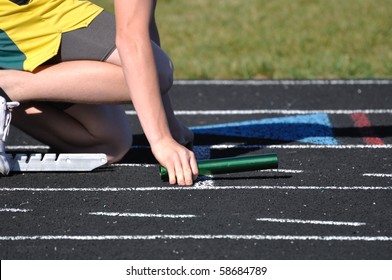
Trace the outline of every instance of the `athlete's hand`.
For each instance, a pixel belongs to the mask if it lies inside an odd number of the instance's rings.
[[[170,138],[168,138],[159,141],[151,145],[152,152],[159,163],[167,169],[169,177],[169,184],[177,184],[181,186],[188,185],[192,185],[194,180],[198,177],[198,169],[196,159],[194,153]]]

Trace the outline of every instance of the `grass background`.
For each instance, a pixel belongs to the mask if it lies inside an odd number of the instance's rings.
[[[175,62],[175,79],[276,79],[355,78],[392,78],[392,0],[213,0],[159,0],[156,15],[163,48]],[[94,0],[94,2],[113,12],[113,0]]]

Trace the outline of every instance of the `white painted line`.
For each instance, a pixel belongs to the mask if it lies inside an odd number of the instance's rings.
[[[198,146],[194,146],[199,148],[203,147],[206,148],[219,150],[232,149],[287,149],[392,149],[392,144],[378,145],[366,145],[362,144],[354,145],[348,144],[350,145],[325,145],[301,144],[279,145],[246,145],[238,144],[240,145],[232,144],[221,144],[217,145],[213,145],[209,146],[208,145]],[[136,145],[131,147],[133,149],[150,149],[149,146]]]
[[[258,110],[175,110],[175,115],[231,115],[245,115],[268,114],[295,115],[316,114],[346,115],[350,115],[355,113],[374,114],[392,114],[392,109],[362,109],[346,110],[342,109],[308,110],[297,110],[275,109],[260,109]],[[127,110],[124,112],[128,115],[136,115],[136,112],[133,110]]]
[[[132,164],[122,163],[115,163],[117,164],[112,164],[109,166],[122,167],[157,167],[157,165],[153,164],[134,164],[130,163]]]
[[[343,226],[356,226],[354,227],[362,226],[366,225],[366,223],[356,222],[344,222],[330,221],[310,220],[290,219],[286,219],[266,218],[258,218],[255,220],[260,221],[266,222],[285,223],[290,223],[309,224],[324,225]]]
[[[279,145],[245,145],[223,144],[217,145],[199,145],[194,147],[194,151],[197,156],[198,160],[205,159],[209,159],[209,151],[212,149],[218,150],[231,149],[241,149],[245,150],[264,149],[337,149],[335,150],[344,149],[392,149],[392,144],[380,145],[362,145],[364,144],[356,145],[323,145],[301,144]],[[46,149],[50,148],[47,146],[7,146],[7,150],[13,151],[20,150],[29,150]],[[128,164],[125,163],[121,164],[112,164],[112,166],[125,167],[154,167],[157,165],[149,164]],[[150,149],[150,146],[139,145],[135,145],[130,149]]]
[[[380,145],[309,145],[305,144],[281,145],[227,145],[221,144],[219,145],[213,145],[209,147],[212,149],[268,149],[392,149],[392,144]]]
[[[305,172],[302,170],[298,170],[282,169],[271,169],[269,170],[259,170],[259,172],[269,172],[286,173],[292,173],[297,174]]]
[[[231,235],[34,235],[32,236],[0,236],[0,241],[20,241],[49,240],[65,240],[88,241],[124,240],[184,240],[188,239],[199,240],[214,240],[218,239],[233,240],[256,240],[279,241],[283,240],[286,241],[354,241],[377,242],[375,241],[384,242],[392,242],[392,236],[329,236],[307,235]]]
[[[388,85],[392,84],[392,80],[380,79],[375,80],[175,80],[173,85],[196,85],[194,86],[203,85],[245,85],[249,86],[270,85]]]
[[[45,150],[50,148],[49,146],[43,145],[7,145],[6,148],[6,150],[37,150],[43,149]]]
[[[11,208],[0,208],[0,212],[10,212],[14,213],[21,212],[29,212],[33,210],[29,209],[25,209]]]
[[[156,218],[170,218],[174,219],[183,218],[192,218],[199,217],[195,215],[177,214],[178,215],[170,214],[158,214],[138,213],[130,213],[110,212],[92,212],[88,214],[91,215],[103,216],[120,217],[137,217]]]
[[[368,177],[375,177],[388,178],[392,178],[392,174],[388,174],[374,173],[367,173],[363,174],[363,176]]]
[[[157,191],[195,191],[204,190],[202,191],[211,190],[313,190],[317,191],[321,190],[356,191],[392,191],[392,186],[210,186],[192,186],[188,187],[184,186],[180,187],[178,186],[156,187],[108,187],[98,188],[94,187],[88,188],[54,188],[50,187],[44,188],[17,187],[13,188],[9,187],[4,187],[0,188],[0,192],[114,192]]]

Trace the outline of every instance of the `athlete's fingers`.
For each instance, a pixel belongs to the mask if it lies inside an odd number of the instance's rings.
[[[169,182],[172,186],[173,185],[176,183],[176,174],[174,166],[169,166],[171,167],[166,167],[166,168],[168,172]]]
[[[193,181],[197,179],[198,175],[198,167],[197,163],[196,158],[193,152],[192,152],[190,160],[190,164],[192,175],[192,177]]]
[[[190,157],[186,157],[183,161],[182,165],[183,167],[184,181],[185,185],[192,185],[193,183],[193,178],[192,169],[190,163]]]
[[[183,163],[182,161],[183,166],[185,181],[186,185],[192,185],[194,180],[196,179],[198,172],[197,164],[196,159],[193,152],[189,151],[187,151],[186,155],[184,158]]]
[[[197,178],[198,173],[198,169],[196,159],[194,153],[191,151],[186,149],[181,155],[181,161],[185,183],[187,185],[192,185],[194,180]]]
[[[177,182],[177,184],[181,186],[185,185],[184,173],[183,168],[181,161],[182,160],[177,160],[175,164],[175,170]]]

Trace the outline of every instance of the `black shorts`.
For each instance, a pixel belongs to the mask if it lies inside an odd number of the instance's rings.
[[[113,14],[103,11],[90,23],[88,27],[82,28],[68,32],[62,34],[61,44],[57,55],[46,62],[45,64],[55,64],[66,61],[85,60],[105,61],[116,48],[115,43],[115,19]]]

